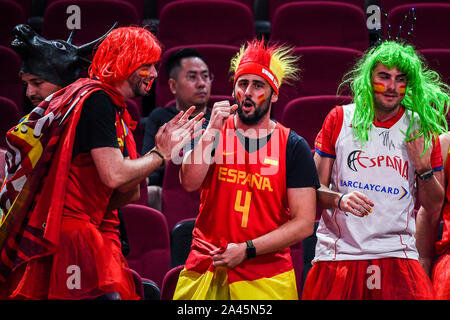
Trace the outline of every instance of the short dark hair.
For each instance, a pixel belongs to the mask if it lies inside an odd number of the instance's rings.
[[[182,48],[172,53],[168,58],[165,65],[166,70],[166,74],[168,79],[177,77],[179,70],[178,70],[181,66],[181,60],[187,58],[192,58],[197,57],[201,59],[207,66],[208,64],[206,60],[199,52],[194,49],[190,48]],[[176,75],[174,74],[176,71]]]

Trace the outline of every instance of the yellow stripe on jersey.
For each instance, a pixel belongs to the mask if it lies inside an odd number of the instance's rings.
[[[174,293],[173,300],[229,300],[230,298],[227,277],[227,269],[223,267],[216,268],[214,273],[209,271],[203,274],[193,271],[189,271],[184,268],[180,273],[176,288]]]
[[[264,160],[264,164],[268,164],[278,166],[279,164],[278,160],[271,159],[269,158],[265,158]]]
[[[263,278],[251,281],[239,281],[229,284],[227,276],[227,269],[222,267],[217,267],[214,272],[208,271],[202,274],[184,269],[181,271],[175,292],[173,298],[175,300],[298,300],[298,295],[296,285],[295,273],[293,269],[270,278]]]
[[[263,278],[251,281],[240,281],[230,284],[230,296],[231,300],[298,300],[298,295],[297,291],[295,273],[293,269],[292,270],[279,274],[270,278]]]

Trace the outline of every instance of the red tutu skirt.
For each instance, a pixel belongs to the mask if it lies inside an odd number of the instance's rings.
[[[322,300],[328,299],[335,300],[399,300],[434,299],[432,285],[430,280],[417,260],[394,258],[382,258],[384,259],[364,260],[328,261],[316,262],[308,274],[304,287],[302,299],[309,300],[315,299]]]
[[[109,236],[105,236],[89,221],[64,216],[61,229],[59,244],[55,253],[49,256],[33,259],[17,268],[6,283],[2,284],[0,289],[1,295],[5,296],[5,289],[9,294],[9,298],[24,299],[92,299],[113,292],[118,292],[123,299],[140,299],[136,292],[132,275],[126,269],[127,265],[117,242]]]
[[[433,285],[436,299],[450,300],[450,251],[448,250],[441,256],[440,256],[433,267],[432,276]]]

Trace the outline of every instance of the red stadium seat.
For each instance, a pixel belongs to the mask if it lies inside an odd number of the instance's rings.
[[[179,0],[168,4],[162,9],[159,20],[158,33],[158,38],[162,43],[166,49],[176,46],[183,46],[195,44],[223,44],[239,46],[246,40],[252,39],[255,35],[254,18],[253,14],[248,7],[238,2],[219,0],[215,1],[201,0]]]
[[[157,13],[157,17],[161,16],[160,15],[161,10],[168,4],[178,0],[156,0]],[[241,3],[245,5],[251,10],[253,10],[253,0],[227,0],[230,1],[235,1]]]
[[[167,231],[170,232],[178,222],[184,219],[196,218],[199,212],[200,199],[200,195],[199,191],[189,192],[185,191],[179,181],[178,173],[181,165],[175,164],[170,160],[166,165],[163,181],[161,197],[162,197],[162,212],[167,220],[168,227]]]
[[[158,211],[146,206],[134,204],[130,204],[120,208],[127,235],[130,251],[126,258],[129,266],[143,277],[155,281],[158,286],[161,287],[164,276],[170,268],[170,245],[169,234],[167,230],[167,223],[165,217]]]
[[[47,39],[67,39],[71,31],[67,27],[67,20],[72,14],[65,13],[68,7],[75,4],[80,8],[80,29],[75,32],[73,44],[77,45],[84,44],[94,40],[105,34],[113,25],[115,22],[119,22],[119,26],[140,25],[141,21],[138,16],[136,9],[133,5],[127,2],[119,0],[106,1],[104,0],[79,0],[75,2],[71,0],[60,0],[52,3],[46,8],[42,27],[42,36]]]
[[[127,2],[131,4],[135,7],[137,13],[141,20],[143,19],[145,11],[145,2],[148,0],[112,0],[115,1],[120,1]],[[46,3],[45,4],[47,8],[51,3],[59,1],[62,1],[60,0],[45,0]],[[104,1],[111,2],[111,0],[101,0]],[[24,0],[26,1],[30,1],[31,3],[31,0]],[[76,2],[73,2],[73,4],[76,4]]]
[[[392,9],[388,15],[389,22],[391,25],[391,37],[396,38],[400,26],[403,22],[405,17],[414,6],[416,14],[416,22],[414,25],[414,29],[411,34],[409,41],[418,49],[445,48],[450,49],[450,38],[445,35],[450,29],[450,4],[446,3],[435,3],[431,4],[423,3],[417,3],[398,6]],[[405,39],[410,28],[411,17],[403,27],[400,37],[401,38]],[[383,26],[385,37],[387,36],[387,28]]]
[[[389,13],[395,7],[407,4],[426,3],[448,3],[448,0],[394,0],[396,1],[390,0],[378,0],[378,3],[381,8],[387,13]]]
[[[339,86],[344,76],[351,68],[358,59],[362,56],[362,52],[354,49],[333,47],[299,47],[294,50],[294,54],[300,57],[299,66],[301,70],[299,80],[291,83],[291,85],[285,85],[281,87],[278,101],[272,106],[272,117],[277,120],[281,120],[284,108],[289,101],[301,97],[319,95],[336,95]]]
[[[161,300],[172,300],[173,298],[174,291],[175,291],[178,280],[179,275],[181,271],[184,267],[184,265],[180,265],[178,266],[173,268],[169,271],[167,273],[164,278],[161,293]]]
[[[331,109],[337,105],[344,105],[352,102],[352,98],[348,96],[309,96],[295,99],[288,103],[285,107],[281,121],[282,124],[292,129],[307,141],[311,149],[314,149],[314,141],[321,128],[326,116]]]
[[[282,5],[287,4],[285,3],[299,2],[304,1],[302,2],[309,1],[318,1],[316,0],[267,0],[268,4],[268,13],[269,21],[272,21],[275,11]],[[327,0],[329,1],[344,2],[349,4],[353,4],[361,8],[362,10],[364,7],[364,0]]]
[[[3,70],[0,74],[0,96],[8,98],[15,102],[21,113],[23,112],[24,108],[24,102],[25,92],[24,87],[22,81],[19,76],[19,72],[21,67],[21,59],[19,55],[14,51],[8,47],[0,46],[0,70]]]
[[[276,11],[272,20],[270,40],[289,44],[295,46],[330,46],[352,48],[357,50],[364,51],[369,46],[369,38],[366,23],[366,15],[361,8],[351,4],[337,2],[321,1],[316,1],[312,2],[294,2],[282,5]]]
[[[9,46],[13,38],[12,32],[14,27],[18,24],[26,23],[26,15],[22,6],[13,0],[0,0],[0,45],[5,46]]]
[[[439,73],[443,81],[448,85],[450,85],[450,47],[445,49],[427,49],[419,50],[420,53],[425,57],[428,67],[433,70]]]
[[[0,115],[1,113],[0,122],[0,148],[6,148],[7,144],[5,139],[7,131],[16,125],[19,121],[21,117],[21,114],[16,104],[11,100],[7,98],[0,97]]]
[[[32,18],[33,12],[32,13],[33,6],[33,1],[35,0],[20,0],[18,1],[17,1],[21,6],[25,15],[26,20],[28,20],[31,16]]]
[[[137,295],[138,294],[141,299],[144,299],[144,291],[142,279],[140,275],[135,270],[128,268],[127,267],[127,271],[132,275],[134,282],[136,290]]]

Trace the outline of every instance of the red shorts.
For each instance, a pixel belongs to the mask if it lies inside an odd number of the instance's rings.
[[[435,295],[436,299],[450,300],[450,250],[447,250],[443,255],[439,257],[435,264],[433,268],[432,276],[433,286],[435,291]]]
[[[316,262],[308,274],[304,287],[302,298],[306,300],[316,299],[321,300],[325,299],[338,300],[360,300],[364,299],[375,300],[400,300],[423,299],[434,299],[432,284],[430,280],[417,260],[396,258],[382,258],[384,259],[364,260],[328,261]]]

